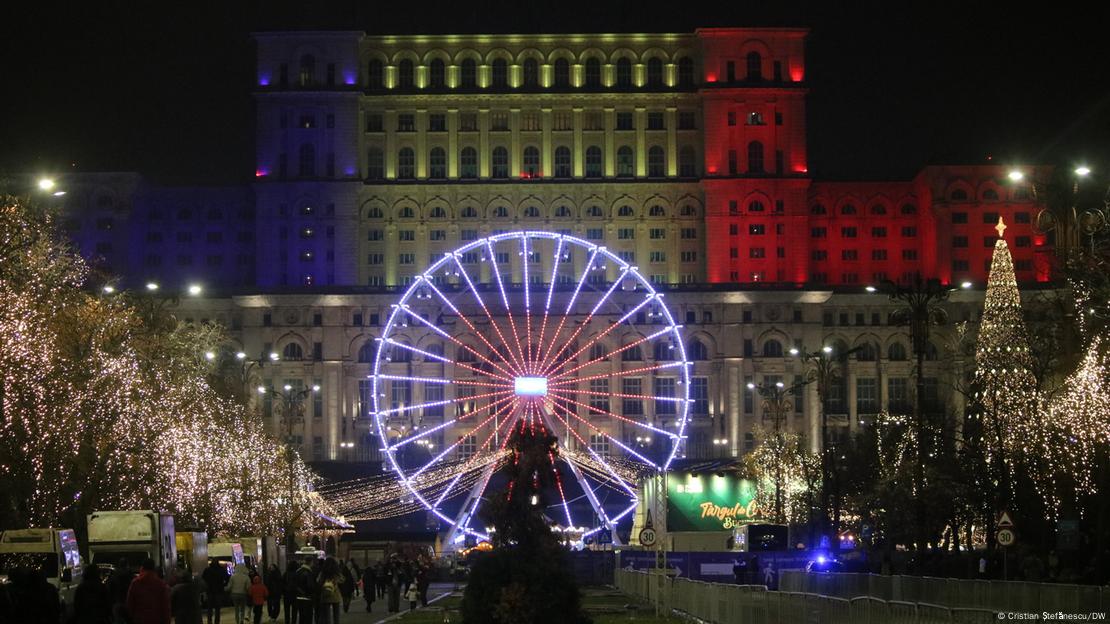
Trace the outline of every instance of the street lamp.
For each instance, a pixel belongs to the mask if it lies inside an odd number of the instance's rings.
[[[834,354],[833,346],[825,345],[819,350],[811,352],[802,352],[795,348],[790,349],[790,354],[799,357],[807,366],[806,381],[817,383],[819,418],[821,431],[820,440],[820,453],[822,477],[821,498],[822,509],[821,514],[822,534],[827,536],[830,531],[835,535],[840,527],[830,525],[828,511],[830,506],[831,490],[834,486],[831,456],[832,446],[829,442],[828,425],[828,400],[832,384],[838,382],[841,377],[841,370],[848,356],[862,347],[857,347],[842,353]],[[833,515],[834,520],[839,517],[839,497],[837,497],[836,510]],[[875,287],[868,287],[869,292],[875,292]]]
[[[295,425],[303,424],[304,418],[304,400],[310,394],[319,392],[321,386],[315,385],[305,388],[295,388],[290,384],[285,384],[282,390],[270,390],[274,395],[281,400],[282,408],[282,415],[281,420],[284,436],[284,442],[288,468],[288,508],[284,523],[285,536],[287,552],[293,552],[296,548],[296,542],[294,534],[296,517],[301,514],[294,504],[296,491],[295,476],[295,463],[297,452],[294,445],[293,430]],[[264,394],[269,391],[262,386],[258,386],[259,394]]]
[[[187,289],[188,294],[192,296],[198,296],[202,293],[203,289],[199,284],[190,284]]]
[[[47,192],[52,192],[56,185],[55,179],[45,177],[41,178],[37,181],[37,185],[40,190]]]
[[[947,322],[947,314],[942,306],[953,289],[940,283],[938,279],[924,279],[919,272],[908,283],[883,282],[883,290],[892,302],[900,305],[891,316],[896,324],[910,327],[912,350],[916,358],[914,412],[914,425],[917,438],[915,481],[918,526],[917,547],[922,549],[925,539],[924,519],[925,515],[925,502],[923,497],[926,429],[924,409],[924,375],[923,366],[926,354],[931,348],[930,335],[932,326]]]
[[[751,382],[747,383],[748,390],[759,394],[762,400],[762,409],[771,413],[774,425],[775,473],[775,523],[784,524],[782,492],[784,486],[782,470],[784,445],[782,428],[786,413],[792,408],[793,402],[789,397],[809,382],[800,381],[787,386],[780,380],[772,384],[763,383],[757,384]]]

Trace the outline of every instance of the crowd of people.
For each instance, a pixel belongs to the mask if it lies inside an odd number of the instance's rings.
[[[105,576],[95,565],[86,568],[74,596],[68,619],[63,616],[58,590],[40,573],[28,570],[16,572],[6,585],[0,586],[0,622],[19,621],[29,624],[193,624],[220,624],[223,609],[232,606],[235,624],[263,624],[264,614],[272,624],[329,624],[340,624],[342,614],[348,612],[354,599],[362,597],[367,612],[372,612],[374,601],[385,600],[387,612],[398,612],[404,599],[412,610],[420,603],[426,606],[431,567],[428,561],[415,560],[395,553],[385,560],[361,569],[357,562],[315,557],[292,558],[284,572],[274,563],[262,572],[247,564],[236,565],[231,572],[225,563],[213,560],[197,577],[186,569],[173,570],[168,583],[151,558],[143,562],[136,575],[123,560]],[[18,614],[18,620],[6,616]]]

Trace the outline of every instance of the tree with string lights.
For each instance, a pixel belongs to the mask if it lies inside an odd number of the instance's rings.
[[[968,421],[965,425],[965,439],[984,468],[987,485],[994,494],[983,511],[988,521],[988,539],[993,540],[993,518],[999,509],[1014,505],[1019,470],[1030,456],[1029,447],[1040,433],[1039,420],[1040,400],[1035,377],[1032,372],[1032,361],[1012,257],[1004,237],[1005,225],[1000,217],[997,227],[999,237],[996,242],[985,296],[984,309],[976,345],[976,366],[971,386],[972,400]]]
[[[81,531],[85,515],[97,509],[157,509],[173,513],[180,523],[242,534],[274,534],[281,507],[274,495],[288,470],[280,444],[268,436],[259,417],[245,404],[218,392],[212,384],[211,349],[227,338],[216,328],[177,322],[164,306],[147,306],[130,294],[96,285],[87,267],[57,232],[52,214],[16,198],[5,198],[0,204],[0,292],[7,304],[0,310],[0,527],[71,526]],[[312,491],[314,477],[298,458],[293,459],[299,494],[314,501],[302,524],[309,525],[325,503]]]
[[[466,622],[589,622],[580,607],[581,597],[563,549],[544,514],[549,498],[545,492],[556,489],[562,494],[562,478],[555,463],[559,450],[558,440],[542,423],[534,406],[525,405],[526,416],[513,429],[507,444],[512,455],[500,471],[507,482],[503,491],[492,494],[492,502],[482,509],[482,517],[492,527],[491,538],[495,549],[488,553],[479,553],[470,573],[462,605],[462,614]]]

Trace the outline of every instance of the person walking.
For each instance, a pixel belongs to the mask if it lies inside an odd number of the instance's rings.
[[[416,609],[419,596],[419,592],[415,583],[410,583],[409,587],[405,595],[406,600],[409,601],[410,611],[414,611]]]
[[[372,611],[372,606],[377,594],[377,580],[373,566],[368,565],[363,569],[361,579],[363,590],[363,596],[366,602],[366,610],[368,613]]]
[[[307,557],[294,574],[294,584],[296,591],[297,624],[312,624],[317,600],[317,589],[316,576]]]
[[[362,571],[353,559],[348,561],[348,571],[354,583],[354,595],[355,597],[359,596],[361,583]]]
[[[341,588],[343,581],[343,575],[335,559],[329,557],[324,563],[317,579],[319,590],[320,608],[319,612],[320,618],[317,624],[339,624],[340,605],[343,600]]]
[[[377,594],[379,599],[384,598],[386,595],[387,589],[390,583],[390,572],[387,561],[379,561],[377,565],[376,574]]]
[[[428,600],[427,595],[430,584],[430,576],[428,568],[424,565],[421,565],[417,571],[415,583],[417,588],[419,599],[422,606],[426,607],[428,604]]]
[[[264,577],[265,586],[268,592],[267,605],[267,613],[272,624],[276,622],[281,608],[281,604],[284,593],[284,580],[281,572],[276,564],[271,564],[266,570]]]
[[[165,582],[161,579],[156,569],[156,565],[153,559],[148,558],[142,563],[139,575],[132,581],[128,591],[125,603],[125,610],[132,624],[170,624],[171,619],[169,595],[169,589]]]
[[[269,595],[269,590],[263,582],[262,577],[256,574],[252,579],[249,591],[249,595],[253,613],[253,624],[261,624],[263,609]]]
[[[121,558],[113,570],[108,581],[108,588],[111,601],[114,622],[122,623],[126,621],[125,606],[127,594],[134,576],[131,571],[127,558]]]
[[[213,615],[215,624],[220,624],[221,613],[225,600],[225,588],[228,581],[227,568],[217,560],[212,560],[202,575],[206,593],[205,606],[208,624],[213,624]]]
[[[298,568],[296,561],[289,561],[285,572],[282,578],[283,590],[282,600],[284,604],[285,614],[285,624],[297,624],[298,611],[297,608],[297,593],[296,576]]]
[[[203,582],[194,579],[190,571],[186,570],[178,575],[179,582],[170,590],[170,607],[175,624],[202,624],[202,614],[201,597]]]
[[[82,579],[75,592],[73,607],[74,611],[73,624],[112,624],[112,602],[108,589],[101,580],[99,569],[94,566],[89,566],[86,570]]]
[[[356,584],[356,577],[353,577],[348,567],[344,563],[340,562],[337,567],[339,573],[341,578],[341,582],[339,586],[339,590],[341,595],[343,611],[344,613],[348,612]]]
[[[234,571],[228,582],[227,588],[235,611],[235,624],[244,624],[246,617],[247,609],[250,602],[249,593],[251,582],[247,569],[244,565],[237,565]]]

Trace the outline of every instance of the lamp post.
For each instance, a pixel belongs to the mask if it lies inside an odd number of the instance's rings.
[[[790,349],[790,354],[801,359],[807,366],[806,381],[817,383],[819,417],[821,433],[820,437],[821,451],[821,476],[822,480],[821,495],[821,533],[829,537],[831,543],[836,544],[834,537],[838,532],[839,500],[831,522],[828,513],[831,495],[830,491],[833,487],[831,452],[828,431],[828,400],[830,385],[838,381],[841,376],[841,367],[851,353],[857,351],[859,347],[851,349],[844,353],[835,353],[833,347],[827,345],[816,351],[807,352],[794,348]]]
[[[907,283],[887,281],[882,282],[880,290],[888,296],[890,301],[899,305],[891,316],[896,324],[910,327],[911,344],[916,360],[915,376],[914,427],[917,439],[915,463],[915,493],[917,528],[917,548],[922,548],[926,540],[925,529],[924,473],[926,420],[924,413],[924,386],[923,364],[930,345],[931,326],[946,323],[947,314],[941,305],[955,289],[942,284],[938,279],[925,279],[918,272]],[[970,288],[970,283],[964,282],[963,288]],[[876,290],[872,287],[868,287],[869,293]]]
[[[1021,168],[1012,169],[1007,176],[1013,184],[1028,184],[1035,202],[1042,204],[1035,221],[1035,228],[1043,234],[1053,233],[1053,244],[1057,256],[1067,262],[1073,261],[1076,255],[1082,248],[1082,237],[1087,235],[1093,248],[1095,235],[1110,224],[1107,208],[1110,204],[1110,186],[1104,191],[1101,205],[1090,206],[1094,204],[1093,195],[1097,190],[1095,186],[1081,184],[1091,178],[1092,170],[1083,164],[1067,172],[1058,168],[1051,177],[1038,179]]]
[[[295,527],[297,518],[301,512],[295,505],[296,486],[295,477],[295,461],[297,457],[297,451],[294,445],[293,426],[304,423],[304,401],[307,396],[320,390],[320,385],[303,388],[285,384],[281,390],[268,390],[263,386],[258,386],[258,393],[263,394],[270,392],[282,400],[282,415],[281,420],[288,471],[286,510],[284,526],[287,553],[296,551]]]
[[[809,382],[804,381],[796,382],[787,387],[783,382],[779,381],[772,384],[763,383],[757,384],[748,382],[747,387],[749,391],[756,392],[761,397],[763,410],[771,412],[774,425],[775,462],[775,522],[779,524],[785,524],[782,496],[783,481],[782,468],[782,454],[784,450],[784,444],[782,426],[786,413],[793,407],[793,401],[788,397]]]

